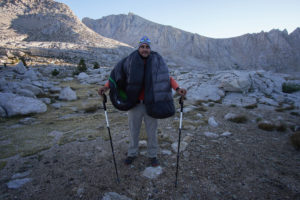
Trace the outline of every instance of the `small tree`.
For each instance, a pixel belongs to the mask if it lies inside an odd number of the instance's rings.
[[[26,65],[27,67],[27,64],[24,57],[21,57],[20,59],[25,67]]]
[[[100,67],[98,62],[94,62],[94,69],[99,69]]]
[[[79,73],[87,71],[87,66],[86,68],[85,60],[82,58],[81,58],[78,65],[77,70]]]
[[[59,73],[60,72],[56,69],[55,68],[52,72],[53,77],[54,76],[57,76]]]

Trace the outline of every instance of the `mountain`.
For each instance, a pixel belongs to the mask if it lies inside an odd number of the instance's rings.
[[[79,57],[83,56],[94,61],[100,60],[115,61],[127,53],[132,50],[128,45],[102,36],[96,33],[84,25],[65,4],[56,2],[52,0],[1,0],[0,5],[0,55],[4,56],[10,52],[17,55],[16,51],[21,51],[26,54],[33,56],[47,57],[60,57],[70,61],[79,59]],[[107,56],[98,57],[104,54]]]
[[[101,35],[123,42],[136,47],[139,39],[145,34],[152,40],[152,49],[161,53],[170,65],[177,65],[185,67],[197,68],[201,70],[243,69],[263,69],[278,72],[287,72],[300,71],[300,53],[299,49],[300,37],[300,30],[299,28],[290,34],[286,31],[274,30],[252,34],[246,34],[238,37],[223,39],[215,39],[202,36],[197,34],[193,34],[170,26],[167,26],[152,22],[130,12],[128,15],[111,15],[95,20],[88,18],[84,18],[81,22]]]

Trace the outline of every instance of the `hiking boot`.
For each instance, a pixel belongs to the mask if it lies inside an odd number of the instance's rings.
[[[160,165],[160,164],[157,158],[155,156],[154,158],[150,158],[150,162],[152,167],[156,167]]]
[[[129,156],[125,159],[124,163],[125,165],[129,165],[133,163],[134,159],[137,157],[133,156],[135,157]]]

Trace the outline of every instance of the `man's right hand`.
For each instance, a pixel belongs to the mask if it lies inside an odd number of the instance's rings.
[[[103,96],[103,95],[109,88],[105,86],[104,86],[100,88],[99,87],[98,94],[102,96]]]

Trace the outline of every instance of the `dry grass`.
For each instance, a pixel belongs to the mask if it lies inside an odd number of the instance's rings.
[[[296,108],[292,105],[285,107],[281,107],[274,110],[278,112],[283,112],[288,110],[292,110]]]
[[[262,122],[258,124],[258,128],[259,128],[266,131],[272,131],[276,129],[277,128],[276,125],[268,123]]]

